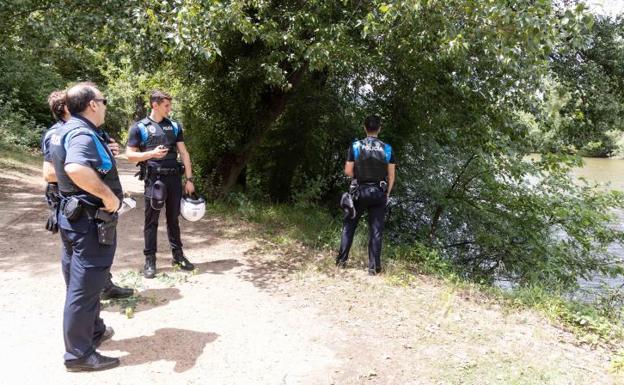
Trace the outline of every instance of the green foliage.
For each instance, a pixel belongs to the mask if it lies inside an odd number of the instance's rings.
[[[587,45],[553,56],[550,62],[552,83],[545,94],[546,99],[541,130],[541,141],[536,148],[541,150],[558,151],[565,149],[589,156],[610,156],[617,152],[617,136],[613,135],[613,131],[621,132],[624,128],[624,87],[624,46],[622,42],[624,37],[624,17],[617,20],[599,18],[588,36],[590,40]]]
[[[84,0],[80,2],[19,1],[0,11],[0,26],[7,36],[0,48],[7,57],[5,73],[18,74],[0,86],[0,100],[6,100],[7,121],[44,123],[46,93],[71,81],[90,79],[99,82],[111,101],[106,128],[122,139],[128,125],[145,114],[145,97],[150,88],[161,87],[176,95],[176,118],[182,121],[202,192],[223,197],[232,190],[231,207],[246,218],[263,223],[270,230],[284,225],[275,219],[286,216],[294,232],[314,246],[336,247],[339,221],[312,208],[314,202],[331,208],[348,181],[341,175],[345,151],[351,140],[362,135],[361,122],[368,113],[379,113],[384,121],[381,138],[394,146],[399,168],[396,195],[400,203],[387,227],[391,244],[422,245],[426,249],[398,249],[396,256],[417,261],[427,271],[449,271],[487,283],[505,277],[526,286],[539,281],[552,288],[575,287],[578,276],[621,273],[606,245],[622,241],[622,234],[609,226],[611,209],[623,206],[621,194],[596,192],[592,187],[573,183],[568,173],[578,159],[547,155],[537,162],[527,161],[526,156],[534,148],[603,156],[616,152],[622,118],[622,21],[594,19],[581,5],[566,6],[548,1],[460,0],[438,1],[228,1]],[[266,206],[268,202],[295,202],[307,215],[291,213],[291,205]],[[35,139],[18,139],[31,146]],[[29,65],[18,67],[25,58]]]
[[[10,102],[5,102],[0,96],[0,146],[5,147],[17,147],[23,149],[37,147],[40,143],[43,132],[45,128],[38,124],[31,118],[26,110],[18,108]]]

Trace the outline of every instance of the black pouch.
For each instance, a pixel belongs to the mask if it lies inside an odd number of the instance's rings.
[[[48,206],[51,209],[55,209],[58,205],[60,202],[60,197],[58,187],[59,186],[55,183],[48,183],[46,187],[45,195]]]
[[[151,187],[150,196],[150,204],[153,210],[160,210],[164,207],[167,194],[166,185],[160,180],[156,180]]]
[[[63,214],[67,219],[69,222],[77,220],[81,216],[83,211],[83,207],[79,199],[74,197],[70,197],[70,198],[66,200],[63,206],[62,211]]]
[[[102,210],[98,210],[95,216],[97,223],[98,242],[102,245],[113,245],[115,240],[116,232],[116,228],[118,221],[118,214],[110,214]]]

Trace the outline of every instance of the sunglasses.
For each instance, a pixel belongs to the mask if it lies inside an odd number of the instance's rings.
[[[107,104],[107,99],[105,98],[95,98],[97,99],[92,99],[97,102],[102,102],[102,104],[106,106]]]

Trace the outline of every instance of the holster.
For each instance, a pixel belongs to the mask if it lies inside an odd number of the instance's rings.
[[[46,229],[54,234],[58,232],[58,226],[57,217],[58,211],[56,207],[55,209],[51,209],[45,226]]]
[[[145,180],[147,176],[147,166],[145,162],[140,162],[138,163],[137,163],[136,167],[139,167],[139,172],[138,170],[134,175],[139,177],[137,178],[141,181]]]
[[[116,213],[111,214],[99,208],[96,212],[95,216],[97,227],[98,238],[98,242],[103,245],[113,245],[115,241],[116,232],[116,228],[118,221],[118,214]]]
[[[61,199],[59,193],[58,184],[54,183],[48,183],[46,187],[45,195],[48,206],[51,209],[56,209],[56,208],[59,204]]]
[[[45,226],[46,230],[52,232],[53,234],[58,232],[58,225],[57,220],[58,210],[60,203],[60,197],[57,183],[48,183],[46,187],[45,195],[47,204],[50,212]]]
[[[352,179],[350,184],[348,192],[351,196],[353,201],[357,201],[359,197],[359,185],[357,179]]]
[[[61,202],[61,206],[60,208],[62,213],[67,219],[67,220],[71,222],[76,220],[82,215],[83,211],[83,207],[79,199],[75,197],[71,197],[66,199]]]

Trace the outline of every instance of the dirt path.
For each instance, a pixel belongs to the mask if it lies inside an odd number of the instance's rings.
[[[137,199],[140,207],[121,219],[119,246],[113,269],[115,280],[138,285],[142,299],[129,319],[118,306],[106,307],[102,318],[117,331],[113,339],[100,347],[106,354],[121,357],[122,367],[99,373],[66,373],[62,364],[63,343],[61,329],[64,287],[60,271],[58,238],[43,230],[46,214],[38,168],[34,166],[8,170],[0,179],[0,342],[1,384],[307,384],[608,384],[623,383],[609,374],[606,354],[575,345],[573,337],[550,325],[532,312],[506,314],[497,308],[481,304],[430,279],[420,278],[408,286],[392,286],[382,277],[369,277],[357,270],[317,272],[310,261],[320,257],[296,245],[274,245],[257,237],[258,227],[224,219],[207,218],[197,223],[182,222],[183,239],[188,257],[199,266],[197,275],[171,271],[163,222],[159,229],[158,278],[146,281],[138,273],[142,265],[142,187],[132,176],[134,168],[120,160],[123,185]]]

